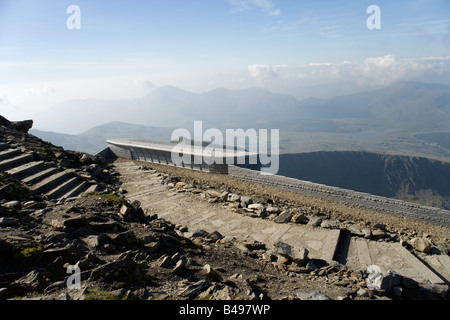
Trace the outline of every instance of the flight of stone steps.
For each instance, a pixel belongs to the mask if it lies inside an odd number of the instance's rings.
[[[86,192],[94,191],[98,188],[96,184],[92,184],[80,175],[75,170],[69,169],[59,169],[55,164],[41,160],[37,160],[34,154],[18,147],[11,147],[6,143],[0,143],[0,172],[8,174],[21,181],[32,191],[37,194],[40,194],[50,200],[59,201],[70,198],[80,196]]]

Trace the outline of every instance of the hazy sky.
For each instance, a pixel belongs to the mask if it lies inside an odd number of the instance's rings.
[[[450,78],[450,0],[391,0],[387,1],[345,0],[314,1],[290,0],[161,0],[156,1],[80,0],[0,0],[0,112],[8,117],[18,119],[27,118],[57,102],[77,98],[124,99],[141,97],[154,87],[171,84],[187,90],[202,92],[218,87],[240,89],[255,86],[264,86],[276,92],[289,92],[300,86],[341,83],[345,82],[357,86],[386,84],[399,80],[418,80],[442,82]],[[371,15],[366,9],[371,5],[377,5],[381,11],[381,29],[368,29],[366,21]],[[66,10],[71,4],[80,7],[80,29],[69,29],[66,22],[74,16]]]

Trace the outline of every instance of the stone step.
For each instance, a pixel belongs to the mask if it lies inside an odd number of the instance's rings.
[[[21,165],[25,163],[31,162],[34,158],[32,154],[21,154],[19,156],[1,161],[0,162],[0,171],[4,171]]]
[[[55,199],[65,194],[65,193],[76,185],[78,181],[78,177],[74,177],[65,181],[54,188],[50,191],[46,193],[46,196],[51,199]]]
[[[7,173],[18,179],[29,176],[36,173],[40,170],[41,170],[44,165],[44,161],[35,161],[20,166],[7,171],[5,172]]]
[[[371,241],[359,238],[357,239],[352,239],[349,243],[347,258],[347,267],[354,269],[360,269],[364,270],[370,265],[376,265],[380,267],[383,273],[389,270],[393,270],[402,275],[414,279],[420,283],[445,284],[445,274],[436,268],[432,269],[420,259],[397,242],[392,243]]]
[[[56,173],[46,178],[30,188],[33,191],[37,193],[45,193],[49,191],[56,186],[62,182],[67,180],[69,177],[69,173],[66,169],[66,171]]]
[[[21,153],[20,149],[6,149],[8,150],[0,151],[0,160],[3,160],[12,158],[20,154],[22,154]]]
[[[58,199],[61,200],[66,199],[68,198],[80,196],[83,192],[83,191],[88,189],[89,185],[86,181],[82,181],[77,184],[77,185],[62,196]]]
[[[9,146],[8,144],[4,142],[0,142],[0,151],[4,150],[10,147]]]
[[[442,255],[429,255],[425,257],[425,262],[438,273],[441,277],[445,279],[448,285],[450,282],[450,258],[449,256],[445,254],[440,254]]]
[[[95,184],[93,185],[92,185],[89,187],[88,188],[83,194],[88,194],[86,193],[94,192],[98,191],[98,186],[99,185]]]
[[[54,174],[58,171],[56,167],[51,167],[49,168],[44,170],[36,173],[21,180],[26,184],[29,185],[33,185]]]

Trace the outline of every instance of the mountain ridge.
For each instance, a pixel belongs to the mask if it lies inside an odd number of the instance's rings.
[[[196,120],[202,120],[212,126],[219,127],[227,126],[250,127],[256,122],[263,126],[270,126],[273,121],[278,122],[296,120],[300,121],[308,119],[332,120],[343,130],[360,131],[368,126],[380,130],[399,129],[409,131],[413,130],[421,131],[442,129],[450,123],[450,86],[438,84],[411,82],[400,82],[384,88],[324,99],[311,98],[299,100],[293,95],[272,92],[264,88],[251,88],[240,90],[220,88],[201,93],[194,93],[171,86],[167,86],[154,89],[143,98],[130,100],[106,100],[90,99],[66,101],[55,106],[35,120],[38,127],[49,126],[52,121],[54,126],[53,131],[71,133],[66,131],[77,123],[76,129],[79,133],[101,124],[119,120],[125,122],[159,127],[170,126],[184,127]],[[66,119],[63,114],[71,114],[70,119]],[[295,131],[302,131],[301,126]],[[356,126],[350,126],[357,121]]]

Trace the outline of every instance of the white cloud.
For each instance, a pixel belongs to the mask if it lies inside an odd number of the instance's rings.
[[[361,61],[345,61],[338,63],[311,63],[306,65],[296,66],[291,66],[277,70],[280,80],[295,82],[299,85],[330,83],[336,81],[345,81],[358,86],[371,86],[388,85],[397,81],[422,80],[427,81],[444,82],[449,83],[444,77],[446,72],[450,72],[450,58],[443,57],[439,58],[433,57],[402,59],[398,59],[393,55],[388,54],[384,56],[367,58]],[[270,66],[265,66],[266,69],[270,69]]]
[[[276,8],[274,4],[273,4],[271,0],[225,0],[232,5],[232,12],[240,12],[250,10],[254,7],[258,8],[265,13],[270,16],[278,16],[281,14],[281,10]]]
[[[144,79],[136,79],[130,83],[138,88],[141,88],[151,90],[157,87],[154,83],[148,80]]]
[[[251,76],[252,77],[261,80],[274,79],[278,77],[278,72],[277,74],[276,68],[268,65],[261,65],[256,64],[248,66],[248,70]]]
[[[47,84],[39,87],[32,87],[29,91],[28,93],[32,95],[44,96],[48,96],[52,95],[56,93],[56,89],[55,88]]]

